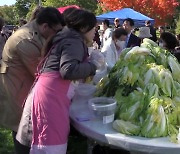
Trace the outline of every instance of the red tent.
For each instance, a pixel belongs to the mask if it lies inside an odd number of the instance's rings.
[[[66,9],[74,7],[74,8],[78,8],[79,10],[80,7],[76,5],[69,5],[67,6],[62,7],[58,8],[57,8],[61,14],[62,13],[66,10]]]

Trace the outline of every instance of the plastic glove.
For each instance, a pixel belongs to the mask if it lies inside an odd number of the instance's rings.
[[[96,65],[97,69],[99,69],[105,65],[105,59],[102,53],[97,50],[94,50],[90,55],[89,60],[90,62]]]

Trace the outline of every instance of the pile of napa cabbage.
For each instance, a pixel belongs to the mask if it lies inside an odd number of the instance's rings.
[[[172,142],[177,142],[177,136],[179,132],[180,120],[180,65],[175,57],[168,51],[159,47],[156,43],[148,39],[144,39],[140,47],[137,46],[132,48],[128,48],[123,50],[118,61],[106,77],[105,77],[98,83],[96,95],[99,96],[115,97],[118,104],[118,108],[116,112],[116,119],[113,123],[113,127],[118,131],[123,134],[140,136],[151,138],[156,137],[164,137],[168,136]]]

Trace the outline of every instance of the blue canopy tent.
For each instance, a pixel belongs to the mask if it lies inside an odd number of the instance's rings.
[[[115,11],[110,12],[97,16],[96,17],[98,21],[104,21],[102,20],[107,19],[109,20],[112,25],[115,18],[119,18],[120,20],[120,24],[122,25],[124,19],[129,18],[133,19],[136,27],[144,26],[145,25],[145,21],[147,20],[151,21],[152,26],[154,23],[154,19],[153,19],[142,14],[130,8],[126,8],[122,9]]]

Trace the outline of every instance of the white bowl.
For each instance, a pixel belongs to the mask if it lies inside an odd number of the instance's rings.
[[[90,109],[96,117],[97,117],[103,120],[103,123],[108,123],[113,121],[114,120],[114,116],[117,104],[116,100],[112,98],[104,97],[95,97],[93,98],[88,100],[88,105]]]

